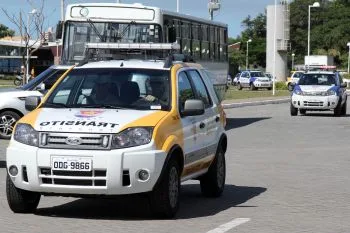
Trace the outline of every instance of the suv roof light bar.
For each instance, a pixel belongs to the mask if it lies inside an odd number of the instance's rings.
[[[118,49],[125,50],[129,49],[136,50],[134,49],[141,50],[180,50],[180,45],[176,43],[87,43],[86,42],[85,49]]]

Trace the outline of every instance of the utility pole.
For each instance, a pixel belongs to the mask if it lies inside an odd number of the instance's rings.
[[[61,0],[61,21],[64,21],[64,0]]]

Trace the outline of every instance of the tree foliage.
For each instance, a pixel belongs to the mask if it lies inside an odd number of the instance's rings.
[[[16,31],[11,30],[6,26],[2,24],[0,24],[0,38],[7,37],[5,36],[10,36],[10,37],[14,36],[15,32]]]
[[[334,56],[336,65],[342,67],[346,67],[347,61],[347,55],[348,51],[347,44],[350,40],[350,13],[350,1],[346,0],[333,0],[335,1],[321,0],[321,8],[311,8],[310,21],[311,28],[310,33],[310,54],[315,55],[329,55]],[[308,21],[308,6],[313,4],[315,0],[294,0],[290,5],[290,14],[291,30],[290,37],[292,48],[292,52],[296,54],[296,63],[303,63],[304,56],[307,55],[307,43]]]
[[[239,66],[241,69],[245,68],[245,63],[247,47],[247,42],[250,38],[252,41],[249,45],[249,64],[255,66],[260,66],[265,67],[266,65],[266,14],[260,14],[253,18],[248,15],[242,22],[242,26],[244,29],[241,34],[241,35],[236,38],[230,38],[229,42],[230,44],[238,42],[242,42],[239,50],[234,50],[230,51],[230,64],[236,68],[235,71]]]

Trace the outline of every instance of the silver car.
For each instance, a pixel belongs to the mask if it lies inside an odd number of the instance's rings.
[[[46,70],[23,86],[17,88],[1,89],[0,90],[0,138],[6,139],[10,139],[13,129],[17,121],[28,112],[25,108],[25,98],[29,96],[43,96],[53,85],[56,81],[70,66],[51,66]]]

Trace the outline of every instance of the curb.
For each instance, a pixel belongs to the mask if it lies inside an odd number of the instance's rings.
[[[236,108],[250,106],[266,105],[271,104],[277,104],[286,103],[290,102],[290,98],[286,98],[282,99],[270,100],[258,101],[248,102],[236,103],[222,104],[223,108],[225,109]]]

